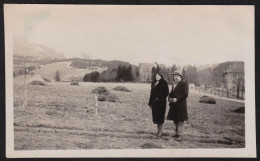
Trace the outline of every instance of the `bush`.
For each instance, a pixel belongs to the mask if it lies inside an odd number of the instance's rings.
[[[216,100],[208,96],[204,96],[200,98],[199,102],[204,103],[212,104],[216,104]]]
[[[45,85],[47,84],[41,81],[40,81],[35,80],[29,83],[31,85]]]
[[[100,76],[99,72],[96,71],[85,75],[83,79],[84,82],[100,82]]]
[[[130,90],[125,87],[121,86],[116,86],[118,87],[113,88],[113,90],[118,91],[132,92]]]

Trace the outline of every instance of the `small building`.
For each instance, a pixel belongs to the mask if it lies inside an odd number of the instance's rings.
[[[194,89],[195,88],[195,84],[193,83],[189,83],[189,87],[190,89]]]
[[[244,97],[245,83],[244,64],[242,63],[235,63],[228,69],[226,71],[223,75],[224,77],[224,86],[228,92],[243,98]]]

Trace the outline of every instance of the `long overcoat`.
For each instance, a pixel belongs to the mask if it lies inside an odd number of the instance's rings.
[[[151,90],[150,97],[148,105],[152,107],[152,111],[153,123],[156,124],[160,124],[164,123],[166,108],[166,100],[169,93],[168,83],[166,81],[162,80],[163,81],[159,81],[159,82],[155,87],[154,83],[156,82],[153,82],[151,86]]]
[[[186,99],[188,96],[189,91],[188,84],[182,81],[180,81],[177,85],[170,93],[168,98],[177,98],[177,102],[175,103],[170,102],[170,107],[169,112],[167,118],[168,120],[172,120],[175,122],[180,122],[188,120],[187,107],[187,103]]]

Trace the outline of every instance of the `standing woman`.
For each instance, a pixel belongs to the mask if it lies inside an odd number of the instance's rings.
[[[166,82],[161,74],[157,73],[154,80],[151,85],[151,90],[149,102],[148,104],[152,110],[153,123],[156,124],[158,129],[157,136],[162,136],[162,128],[164,121],[165,114],[166,108],[166,99],[169,93],[168,83]]]

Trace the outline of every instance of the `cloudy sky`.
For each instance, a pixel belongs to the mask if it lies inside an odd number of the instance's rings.
[[[154,61],[168,65],[177,64],[194,64],[199,65],[206,64],[210,64],[234,60],[244,60],[245,55],[254,53],[254,8],[251,6],[124,6],[118,5],[114,6],[106,5],[33,5],[9,5],[4,7],[5,15],[5,23],[8,23],[8,28],[15,35],[30,42],[41,44],[52,48],[68,57],[83,57],[95,59],[112,60],[121,60],[136,64],[143,62],[154,62]]]

